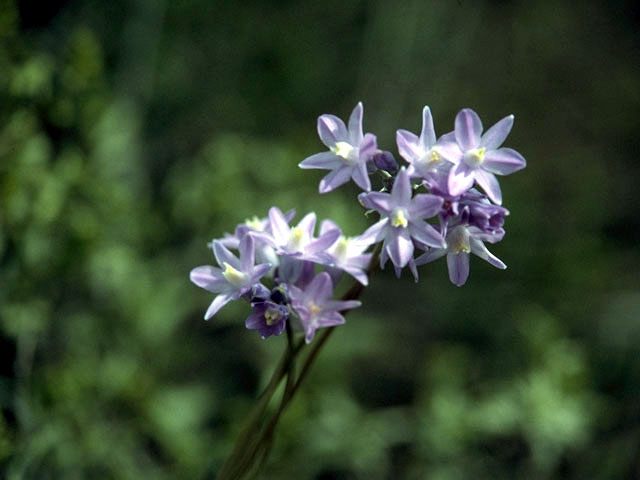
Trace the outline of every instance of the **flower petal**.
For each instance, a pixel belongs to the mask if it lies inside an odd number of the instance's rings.
[[[343,316],[337,312],[332,311],[321,314],[321,316],[316,319],[316,323],[317,327],[315,328],[325,327],[329,327],[344,324],[345,320]]]
[[[475,170],[475,180],[485,192],[492,201],[498,205],[501,205],[502,201],[502,195],[499,183],[497,179],[493,174],[483,170]]]
[[[416,135],[409,131],[401,129],[396,131],[396,141],[399,153],[402,158],[409,163],[411,163],[420,157],[421,153],[421,149],[419,144],[420,140]]]
[[[439,213],[444,201],[442,197],[430,194],[417,194],[411,201],[408,211],[409,215],[412,220],[417,220],[432,217]]]
[[[474,170],[468,167],[465,163],[461,162],[452,168],[449,174],[448,181],[448,188],[450,195],[455,196],[460,195],[471,188],[474,182]]]
[[[358,237],[359,241],[364,243],[368,243],[369,245],[380,242],[385,237],[386,233],[386,228],[389,220],[386,216],[371,226],[364,232]]]
[[[503,118],[485,132],[481,138],[480,145],[488,150],[494,150],[500,147],[511,131],[514,121],[514,115],[510,115]]]
[[[222,292],[228,287],[228,283],[222,274],[222,271],[218,268],[211,266],[200,266],[191,270],[190,275],[190,280],[199,287],[212,292]]]
[[[365,162],[361,162],[353,168],[352,172],[351,177],[358,186],[363,190],[369,192],[371,189],[371,185],[369,177],[367,170],[367,166]]]
[[[205,314],[204,319],[207,320],[211,318],[223,307],[233,299],[232,295],[228,294],[220,294],[213,300]]]
[[[315,230],[316,219],[316,215],[314,212],[310,212],[303,217],[298,224],[296,228],[300,229],[308,235],[308,238],[312,238]]]
[[[410,236],[422,244],[438,248],[445,248],[446,243],[440,232],[431,225],[425,222],[409,223],[409,230]]]
[[[328,152],[323,152],[312,155],[301,162],[300,162],[298,166],[303,169],[327,169],[332,170],[338,168],[342,163],[339,157],[330,151],[326,151]]]
[[[337,240],[341,234],[339,230],[329,230],[322,235],[316,239],[310,242],[305,246],[304,250],[306,255],[312,255],[317,253],[322,252],[330,248]]]
[[[243,268],[239,259],[232,254],[223,244],[216,240],[213,243],[213,247],[214,255],[220,267],[224,267],[224,264],[227,263],[234,268],[241,271]]]
[[[371,210],[375,210],[381,213],[386,215],[390,214],[392,208],[391,195],[381,192],[362,193],[358,197],[360,201],[364,207]]]
[[[255,261],[255,245],[254,238],[250,234],[244,236],[240,243],[239,248],[239,255],[242,267],[242,271],[249,272],[253,268]]]
[[[366,133],[359,147],[359,160],[366,163],[366,162],[370,161],[377,152],[378,149],[377,144],[377,137],[370,133]]]
[[[348,128],[350,140],[350,143],[355,146],[358,146],[361,142],[363,138],[363,106],[362,102],[359,102],[354,109],[351,114],[348,123]]]
[[[291,230],[285,217],[279,208],[275,207],[271,207],[268,214],[273,236],[277,246],[285,245],[289,240]]]
[[[391,205],[394,207],[405,207],[411,201],[412,191],[410,180],[405,167],[402,167],[399,172],[394,182],[391,193]]]
[[[467,253],[461,252],[456,254],[450,253],[447,256],[447,261],[450,281],[457,286],[462,286],[467,280],[469,273],[469,254]]]
[[[426,264],[434,261],[442,257],[448,252],[446,248],[439,249],[441,248],[433,248],[416,258],[415,262],[418,266]]]
[[[353,168],[346,165],[342,165],[328,174],[320,181],[319,188],[319,193],[327,193],[349,181],[351,177]]]
[[[341,231],[340,227],[333,221],[329,219],[326,219],[321,222],[319,233],[321,235],[325,233],[330,230],[336,230]]]
[[[470,242],[471,251],[476,255],[489,263],[495,267],[501,269],[506,269],[507,267],[505,264],[488,250],[481,240],[471,237]]]
[[[436,141],[436,137],[435,132],[432,115],[429,106],[424,106],[422,114],[423,118],[421,136],[420,134],[420,139],[422,147],[426,150],[430,149],[434,145]]]
[[[305,292],[305,297],[313,300],[316,304],[320,303],[324,304],[326,300],[330,298],[333,293],[333,285],[330,276],[325,272],[321,272],[314,278],[308,286]]]
[[[348,141],[348,133],[344,122],[339,118],[333,115],[328,114],[319,115],[317,122],[317,128],[320,139],[328,148],[334,147],[338,141]]]
[[[487,151],[484,158],[483,168],[493,173],[501,175],[507,175],[513,173],[526,167],[526,160],[520,153],[510,148],[502,148],[495,150]]]
[[[402,228],[392,229],[387,235],[386,240],[387,245],[386,250],[394,265],[401,268],[405,267],[412,257],[414,248],[408,229]]]
[[[323,308],[327,311],[343,311],[359,307],[361,306],[361,302],[357,300],[348,300],[344,301],[328,301],[323,304]]]
[[[458,144],[463,152],[478,147],[480,143],[481,134],[483,129],[482,123],[478,115],[471,109],[466,108],[461,110],[457,115],[455,121],[455,136]]]
[[[450,133],[443,135],[438,141],[434,147],[433,147],[437,154],[449,162],[456,164],[460,162],[464,155],[455,139],[455,132],[450,132]]]

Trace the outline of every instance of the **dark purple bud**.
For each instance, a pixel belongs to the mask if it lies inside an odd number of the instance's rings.
[[[281,284],[276,287],[270,292],[270,300],[277,304],[284,305],[290,302],[289,297],[287,284]]]
[[[496,233],[503,232],[504,218],[509,213],[508,210],[500,206],[491,204],[489,203],[472,201],[467,203],[466,207],[469,211],[469,223],[471,226],[475,226],[486,233]]]
[[[383,152],[376,153],[373,157],[373,162],[378,169],[386,171],[392,175],[396,175],[394,174],[397,173],[399,166],[392,153],[388,151],[381,151]]]

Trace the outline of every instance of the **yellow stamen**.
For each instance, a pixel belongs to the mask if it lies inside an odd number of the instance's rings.
[[[392,211],[391,217],[391,222],[392,226],[397,227],[401,227],[406,228],[408,225],[408,221],[405,210],[401,208],[397,208]]]
[[[270,326],[280,322],[280,321],[282,317],[281,312],[276,308],[272,307],[268,307],[264,314],[266,322],[267,325]]]
[[[245,219],[245,224],[249,227],[254,230],[261,231],[263,231],[264,228],[263,223],[257,216],[255,216],[250,219]]]
[[[224,264],[225,270],[223,271],[223,275],[230,284],[237,286],[242,286],[246,282],[247,276],[246,274],[239,271],[232,266],[228,262],[223,262]]]

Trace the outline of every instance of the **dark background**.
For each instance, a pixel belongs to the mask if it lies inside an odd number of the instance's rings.
[[[321,172],[298,170],[297,162],[323,149],[315,130],[316,116],[331,112],[345,119],[358,100],[365,103],[365,131],[376,132],[380,146],[395,151],[395,129],[419,130],[421,107],[430,104],[439,134],[452,130],[455,113],[464,106],[475,109],[488,127],[510,112],[517,120],[507,143],[528,158],[528,169],[501,180],[508,216],[504,241],[491,248],[510,267],[502,272],[473,257],[469,282],[461,289],[449,284],[444,260],[421,268],[418,285],[407,275],[396,281],[390,269],[376,275],[362,297],[363,304],[333,336],[282,422],[264,478],[339,479],[640,479],[640,207],[639,180],[640,49],[639,16],[631,1],[271,1],[152,0],[20,2],[0,1],[0,475],[9,479],[131,479],[208,478],[219,468],[286,343],[283,337],[264,341],[243,326],[247,305],[228,306],[210,323],[201,318],[213,296],[187,281],[191,267],[214,262],[206,243],[252,215],[264,216],[271,205],[334,219],[352,236],[368,226],[350,185],[326,196],[316,194]]]

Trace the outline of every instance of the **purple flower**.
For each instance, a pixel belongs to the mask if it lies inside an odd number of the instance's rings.
[[[252,290],[253,286],[258,283],[260,278],[266,274],[272,265],[268,264],[254,265],[255,253],[254,238],[250,235],[246,235],[239,244],[239,259],[235,256],[219,241],[213,241],[213,249],[214,255],[220,268],[212,266],[199,266],[190,271],[190,280],[198,286],[211,292],[218,293],[205,314],[204,318],[208,319],[212,317],[225,305],[232,300],[236,300],[246,293]]]
[[[319,328],[328,327],[345,323],[345,318],[338,312],[354,308],[361,306],[361,302],[355,300],[343,301],[335,301],[330,299],[333,294],[333,286],[329,273],[323,272],[316,276],[306,288],[302,290],[294,286],[290,287],[291,300],[291,304],[293,308],[298,315],[305,334],[306,343],[310,343],[315,335],[315,331]]]
[[[299,167],[305,169],[323,169],[332,170],[321,181],[319,187],[319,193],[326,193],[331,191],[351,179],[361,188],[366,191],[370,191],[371,185],[367,170],[367,163],[371,160],[377,149],[376,137],[369,133],[363,135],[362,119],[363,115],[363,107],[361,102],[356,105],[350,116],[347,129],[343,121],[334,115],[324,114],[318,118],[317,128],[320,139],[328,147],[329,151],[316,154],[307,158],[300,163]]]
[[[454,132],[443,136],[439,151],[442,156],[454,164],[449,174],[448,181],[448,188],[451,195],[456,196],[470,189],[475,181],[486,193],[495,204],[502,204],[502,196],[500,187],[495,175],[507,175],[524,168],[526,164],[524,157],[515,150],[508,148],[499,148],[510,132],[513,125],[514,116],[510,115],[499,121],[482,135],[483,125],[478,115],[472,109],[463,109],[456,115]]]
[[[413,257],[414,249],[413,239],[422,244],[441,248],[445,248],[445,242],[440,233],[423,219],[431,217],[439,213],[443,202],[443,198],[429,194],[419,194],[412,198],[412,189],[407,170],[403,167],[398,174],[391,193],[373,192],[359,195],[359,199],[366,208],[378,211],[381,216],[381,220],[372,226],[360,237],[364,240],[375,242],[384,240],[382,251],[380,257],[382,267],[390,257],[396,269],[396,274],[399,275],[399,270],[409,264],[414,271]]]
[[[347,237],[342,234],[338,226],[333,222],[329,220],[324,220],[321,225],[320,233],[331,230],[336,230],[341,233],[338,239],[321,257],[321,261],[333,269],[337,269],[346,272],[365,286],[368,284],[368,280],[366,270],[371,260],[372,254],[365,254],[364,252],[372,243],[372,238],[352,237]],[[339,275],[331,275],[335,284]]]
[[[468,211],[468,222],[470,226],[474,226],[484,233],[491,234],[497,241],[501,240],[505,233],[503,228],[505,216],[509,215],[509,211],[505,208],[497,205],[492,204],[482,195],[474,194],[467,192],[460,201],[461,206]]]
[[[410,164],[407,171],[410,177],[419,176],[426,178],[433,172],[437,170],[448,169],[449,165],[440,154],[433,123],[433,119],[429,107],[425,106],[423,109],[423,121],[421,133],[419,137],[411,132],[401,129],[396,132],[396,141],[400,155]]]
[[[269,300],[265,300],[252,303],[253,313],[246,319],[245,326],[251,330],[258,330],[263,339],[274,335],[278,336],[284,331],[289,314],[289,311],[287,307]]]
[[[464,225],[459,225],[449,230],[446,238],[447,242],[447,248],[438,249],[434,248],[419,257],[415,261],[417,265],[422,265],[433,261],[440,258],[446,254],[450,281],[457,286],[462,286],[467,280],[469,273],[469,253],[473,253],[497,268],[506,269],[506,265],[500,260],[488,251],[482,240],[488,241],[492,243],[499,240],[495,235],[487,234],[476,227]]]

